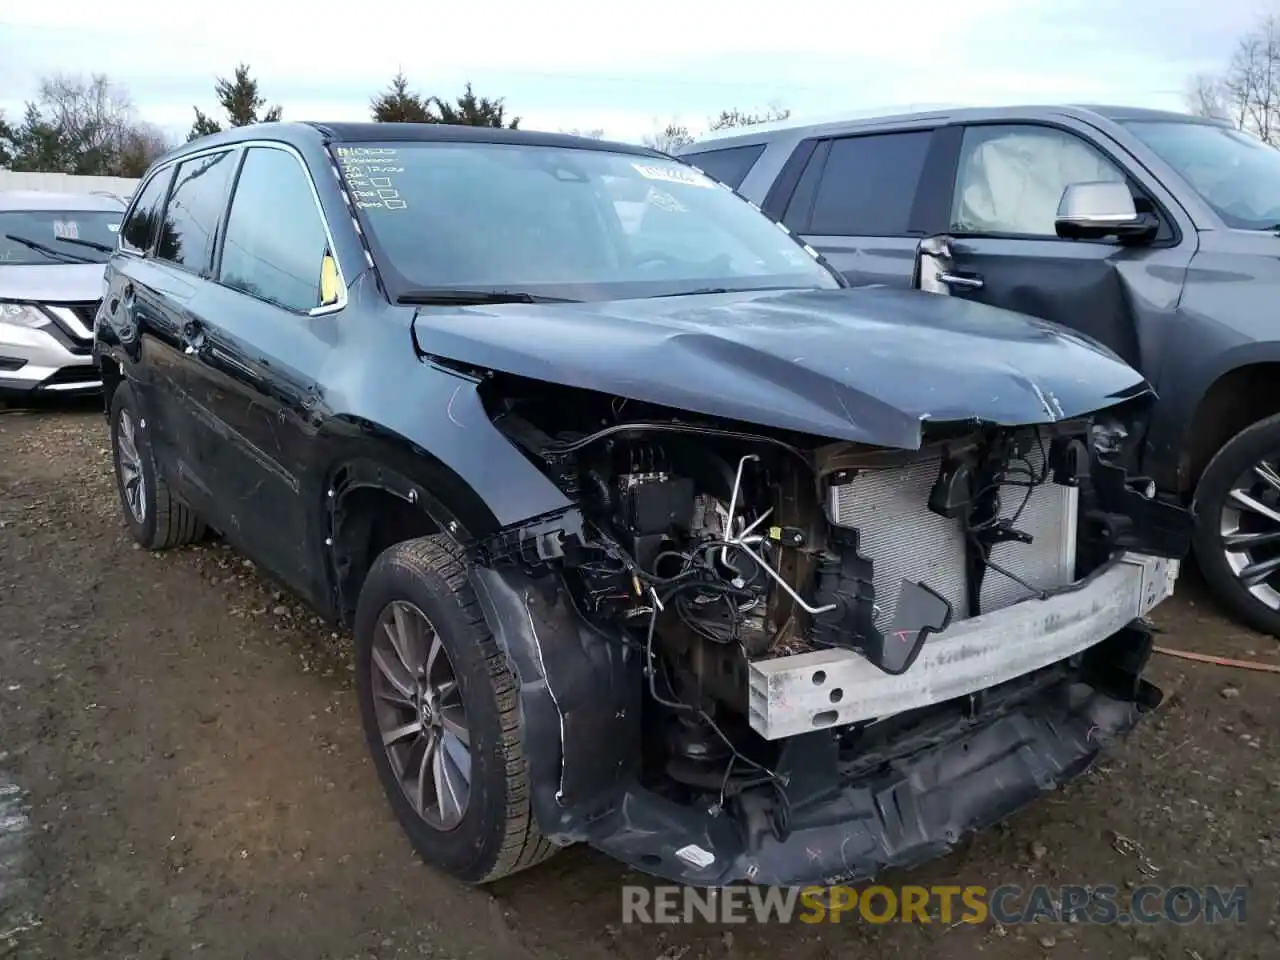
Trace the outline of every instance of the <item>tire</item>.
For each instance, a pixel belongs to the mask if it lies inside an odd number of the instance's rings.
[[[1240,477],[1261,461],[1269,460],[1274,467],[1280,458],[1280,414],[1255,423],[1232,438],[1210,460],[1198,483],[1194,499],[1196,518],[1194,550],[1198,564],[1216,599],[1233,619],[1258,631],[1280,638],[1280,607],[1273,607],[1253,593],[1241,582],[1228,559],[1224,546],[1221,523],[1233,486]],[[1272,581],[1280,591],[1280,572]],[[1274,601],[1280,604],[1279,591]],[[1268,485],[1262,484],[1264,492]]]
[[[131,384],[123,383],[114,390],[109,411],[109,423],[115,479],[123,515],[131,537],[147,550],[164,550],[200,541],[206,533],[204,524],[194,512],[174,495],[157,468],[149,437],[148,424]],[[135,468],[142,484],[134,489],[140,492],[140,511],[130,501],[130,481],[125,478],[133,473],[126,466],[128,445],[122,449],[122,435],[132,435],[132,448],[136,455]]]
[[[355,670],[362,723],[377,773],[390,805],[417,852],[428,863],[469,884],[486,883],[538,864],[558,850],[539,833],[531,812],[529,776],[524,754],[517,684],[505,657],[487,626],[467,579],[467,562],[461,550],[445,536],[431,536],[395,544],[376,558],[359,596],[355,621]],[[375,638],[385,662],[387,657],[383,619],[398,606],[422,614],[447,655],[469,735],[470,778],[468,798],[460,820],[449,828],[433,822],[419,809],[441,793],[423,787],[422,773],[417,773],[418,790],[403,784],[384,741],[383,731],[398,722],[386,720],[386,710],[405,710],[401,717],[412,721],[415,712],[402,704],[386,707],[384,694],[389,692],[375,662]],[[399,766],[411,785],[418,756],[408,747]],[[444,799],[437,803],[437,817],[444,818]],[[430,666],[418,674],[427,683]],[[434,643],[429,632],[424,645]]]

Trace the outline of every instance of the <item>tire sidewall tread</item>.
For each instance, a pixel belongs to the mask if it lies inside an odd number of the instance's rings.
[[[1242,585],[1228,565],[1222,549],[1219,518],[1232,484],[1238,476],[1252,465],[1269,456],[1280,454],[1280,414],[1259,421],[1234,436],[1213,455],[1198,482],[1193,502],[1196,518],[1194,549],[1198,565],[1214,596],[1233,618],[1258,631],[1280,638],[1280,611],[1269,608]]]
[[[361,718],[377,774],[390,805],[416,850],[429,863],[468,883],[485,883],[537,863],[557,850],[540,836],[533,821],[521,727],[518,686],[506,657],[489,629],[469,583],[467,562],[460,548],[445,536],[437,535],[403,542],[388,548],[374,561],[359,597],[355,621],[355,670]],[[371,677],[371,645],[379,614],[393,600],[407,600],[419,607],[442,639],[457,677],[471,735],[471,796],[462,821],[450,831],[438,831],[421,819],[401,789],[384,751],[374,713]]]
[[[150,437],[150,425],[132,385],[126,381],[113,390],[109,412],[109,428],[113,469],[120,504],[126,526],[133,540],[148,550],[163,550],[196,542],[205,535],[206,528],[195,512],[173,494],[157,465]],[[135,441],[140,457],[146,490],[144,498],[145,514],[143,522],[139,523],[129,509],[121,478],[118,441],[119,415],[122,410],[129,410],[135,426]]]

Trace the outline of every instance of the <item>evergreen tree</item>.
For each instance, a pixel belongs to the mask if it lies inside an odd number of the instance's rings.
[[[272,106],[259,118],[259,111],[266,103],[266,99],[260,95],[257,81],[250,76],[248,64],[241,63],[235,69],[233,79],[217,78],[215,85],[216,97],[227,118],[227,124],[232,127],[241,127],[256,123],[278,121],[283,111],[279,105]],[[221,124],[195,107],[196,118],[188,137],[188,141],[222,130]]]
[[[436,108],[439,123],[517,129],[520,117],[515,117],[505,123],[505,98],[492,99],[478,96],[473,92],[472,85],[468,81],[464,92],[451,104],[443,101],[437,97],[430,97],[428,102]]]
[[[8,167],[13,158],[13,153],[16,147],[14,130],[7,122],[1,110],[0,113],[0,168]]]
[[[188,137],[188,142],[207,135],[220,132],[222,128],[218,122],[205,114],[198,107],[194,107],[196,117]]]
[[[14,171],[41,171],[75,173],[83,166],[79,162],[77,146],[58,123],[45,118],[35,103],[28,103],[23,122],[15,131],[14,138],[16,148],[11,163]]]
[[[370,104],[372,119],[377,122],[411,122],[422,123],[437,122],[431,114],[426,99],[408,89],[407,80],[402,71],[396,74],[387,90],[372,100]]]

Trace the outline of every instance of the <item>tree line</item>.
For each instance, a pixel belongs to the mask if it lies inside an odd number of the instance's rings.
[[[20,120],[9,121],[0,111],[0,167],[15,170],[139,178],[156,158],[174,146],[160,128],[141,119],[126,88],[102,74],[78,75],[59,73],[43,78]],[[510,114],[504,97],[481,96],[468,81],[460,94],[449,97],[415,91],[402,71],[397,72],[386,89],[369,100],[370,119],[379,122],[439,123],[517,129],[521,118]],[[214,98],[218,108],[207,112],[196,104],[188,141],[229,128],[283,119],[283,108],[269,104],[248,64],[240,63],[229,76],[215,78]],[[725,110],[707,122],[710,131],[786,118],[791,112],[775,105],[761,111]],[[642,139],[649,146],[669,152],[696,139],[688,126],[675,122],[660,124]],[[603,129],[564,131],[598,139],[604,136]]]
[[[126,90],[100,73],[87,78],[60,72],[41,79],[34,100],[28,102],[21,120],[9,121],[0,111],[0,166],[14,170],[128,177],[140,177],[153,160],[171,147],[161,129],[140,119]]]
[[[1192,114],[1229,121],[1236,128],[1253,134],[1271,145],[1280,147],[1280,18],[1272,14],[1261,19],[1239,39],[1230,59],[1222,72],[1199,73],[1191,78],[1188,85],[1187,106]]]

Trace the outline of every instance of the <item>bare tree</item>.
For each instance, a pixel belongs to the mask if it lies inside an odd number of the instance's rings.
[[[145,122],[138,122],[127,129],[124,133],[111,171],[112,175],[131,178],[140,178],[155,160],[172,148],[169,139],[156,125]]]
[[[1218,119],[1231,119],[1226,104],[1226,94],[1222,77],[1207,73],[1197,73],[1190,78],[1186,95],[1187,111],[1195,116]]]
[[[673,120],[660,127],[655,124],[655,129],[641,138],[644,145],[664,153],[670,153],[681,147],[693,142],[694,138],[688,127]]]
[[[40,80],[35,101],[27,104],[22,123],[10,129],[8,150],[14,170],[43,171],[93,175],[139,176],[156,156],[168,149],[168,142],[156,127],[139,121],[127,91],[101,73],[86,77],[57,73]]]
[[[72,144],[86,165],[93,167],[106,167],[110,165],[131,126],[136,122],[132,102],[127,92],[110,81],[106,75],[96,73],[87,79],[70,74],[56,73],[40,80],[37,95],[37,104],[44,121],[57,129],[65,140]]]
[[[1193,114],[1222,118],[1276,146],[1280,146],[1280,18],[1268,15],[1240,39],[1225,73],[1220,77],[1202,74],[1191,79],[1188,96],[1188,107]]]
[[[784,120],[790,116],[791,112],[789,108],[782,107],[776,104],[772,104],[763,110],[749,111],[743,111],[737,108],[722,110],[719,116],[709,121],[709,129],[715,131],[737,127],[749,126],[761,123]]]
[[[560,132],[567,135],[599,140],[603,138],[605,132],[603,128],[594,128],[590,129],[574,128],[566,129],[562,128]]]

